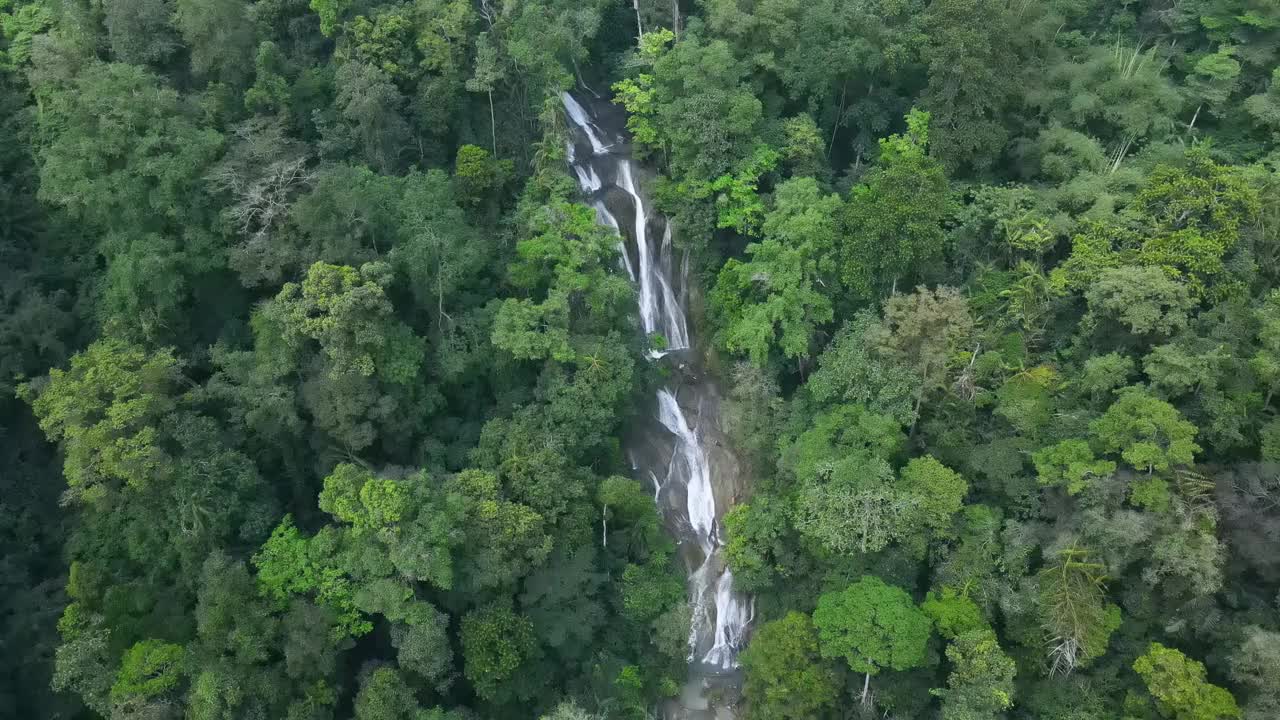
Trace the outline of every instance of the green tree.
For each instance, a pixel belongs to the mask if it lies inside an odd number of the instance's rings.
[[[933,151],[952,172],[965,168],[986,169],[998,156],[1007,134],[1002,122],[1002,112],[1014,93],[1012,70],[1018,65],[1009,40],[1012,16],[1003,4],[992,0],[943,0],[931,3],[923,19],[927,43],[923,51],[928,67],[928,85],[920,102],[933,116]]]
[[[751,704],[752,716],[770,720],[799,720],[819,717],[834,707],[839,692],[838,675],[820,656],[817,635],[809,616],[793,611],[782,618],[763,625],[755,631],[752,642],[739,658],[747,674],[744,689]]]
[[[465,674],[480,695],[492,699],[498,699],[508,694],[503,684],[520,670],[521,666],[536,655],[538,649],[530,620],[501,605],[491,605],[471,611],[461,621],[461,637]]]
[[[70,496],[93,504],[126,486],[141,488],[168,472],[172,462],[161,441],[163,423],[176,406],[176,390],[181,379],[179,362],[168,350],[150,354],[142,348],[117,340],[102,340],[72,358],[69,370],[53,369],[45,386],[27,385],[22,388],[49,439],[64,444],[64,470]]]
[[[918,499],[915,505],[914,522],[922,525],[931,537],[947,537],[951,534],[952,518],[962,508],[964,499],[968,492],[968,485],[962,476],[928,455],[911,459],[900,472],[899,487],[906,492],[915,495]]]
[[[153,703],[163,703],[166,697],[172,699],[183,678],[183,664],[184,650],[181,646],[157,640],[148,640],[134,644],[124,655],[116,680],[111,689],[111,699],[117,713],[140,713],[141,707]]]
[[[925,270],[941,256],[944,237],[942,222],[948,210],[949,196],[948,184],[940,163],[928,154],[930,113],[914,110],[906,116],[907,132],[880,140],[880,154],[875,166],[852,191],[841,221],[849,237],[840,247],[840,277],[848,288],[862,298],[873,298],[901,282],[905,286],[921,278]]]
[[[1097,458],[1086,440],[1070,439],[1040,450],[1034,453],[1033,459],[1041,486],[1063,486],[1070,495],[1076,495],[1095,485],[1098,481],[1107,479],[1116,471],[1116,463]]]
[[[835,218],[841,201],[834,195],[824,195],[811,177],[789,180],[778,187],[774,205],[763,226],[764,240],[747,246],[748,261],[729,260],[722,268],[710,298],[721,328],[717,336],[726,349],[747,354],[756,365],[764,365],[775,348],[787,359],[808,359],[817,328],[833,318],[831,291],[824,288],[834,282],[832,257],[838,233]]]
[[[96,251],[106,265],[98,314],[118,334],[145,340],[179,336],[187,325],[186,304],[194,283],[216,272],[225,263],[211,227],[212,214],[204,192],[204,176],[223,144],[218,132],[200,125],[180,95],[140,67],[124,64],[89,63],[69,79],[50,79],[36,88],[41,98],[40,196],[98,232]],[[148,46],[160,47],[161,43],[149,34],[145,39]]]
[[[824,403],[839,401],[861,404],[876,413],[891,417],[903,426],[912,426],[917,418],[914,399],[916,388],[911,367],[898,359],[878,351],[871,340],[883,337],[883,327],[872,313],[865,311],[859,313],[838,332],[818,360],[818,367],[809,378],[806,387],[817,401]]]
[[[527,235],[516,244],[516,260],[508,267],[509,280],[525,296],[504,300],[494,321],[492,338],[494,345],[521,359],[551,359],[566,362],[577,358],[573,342],[579,337],[607,327],[631,296],[630,287],[624,278],[608,271],[617,261],[617,236],[596,222],[595,212],[586,206],[557,201],[534,211],[527,228]]]
[[[137,65],[155,64],[162,65],[178,47],[171,21],[171,7],[160,0],[107,0],[102,6],[103,20],[112,53],[119,62]]]
[[[969,339],[975,325],[964,297],[955,288],[941,287],[931,290],[922,287],[908,295],[894,295],[885,304],[883,324],[866,339],[886,357],[912,370],[914,385],[914,403],[912,415],[917,418],[926,397],[948,386],[958,351]]]
[[[1086,292],[1092,321],[1114,320],[1136,335],[1170,336],[1187,326],[1189,312],[1193,309],[1194,304],[1187,287],[1171,278],[1158,267],[1123,267],[1104,269]]]
[[[255,39],[254,30],[245,5],[231,0],[222,0],[214,2],[195,2],[191,0],[180,0],[175,4],[174,21],[190,52],[192,69],[198,76],[238,86],[248,72],[243,59],[253,52]]]
[[[666,555],[658,554],[642,565],[628,564],[622,575],[622,601],[624,612],[627,616],[643,624],[651,623],[663,613],[683,601],[685,596],[684,587],[678,576],[674,573]]]
[[[844,658],[854,671],[866,674],[862,698],[865,702],[871,677],[882,669],[905,670],[920,665],[924,660],[925,650],[931,631],[931,620],[919,610],[905,591],[895,586],[888,585],[875,576],[865,576],[844,590],[822,595],[813,614],[813,624],[817,629],[821,655],[825,658]]]
[[[1128,464],[1145,472],[1164,471],[1175,465],[1188,465],[1193,462],[1195,453],[1201,449],[1194,441],[1197,431],[1196,427],[1184,419],[1174,407],[1138,388],[1131,388],[1120,393],[1118,398],[1101,417],[1091,423],[1090,428],[1106,452],[1119,453]]]
[[[1250,360],[1250,365],[1266,389],[1267,393],[1263,403],[1264,407],[1268,406],[1277,389],[1280,388],[1280,291],[1272,291],[1265,298],[1259,307],[1254,311],[1254,315],[1259,324],[1257,351]]]
[[[989,627],[982,616],[980,608],[966,595],[958,592],[950,586],[944,586],[940,592],[929,591],[920,609],[930,618],[941,635],[950,640],[956,640],[958,636]]]
[[[1158,643],[1151,643],[1146,653],[1134,661],[1133,668],[1142,678],[1163,716],[1177,720],[1226,720],[1243,716],[1230,692],[1206,681],[1204,665],[1187,657],[1181,652]]]
[[[363,682],[356,697],[354,709],[356,720],[424,720],[427,714],[420,706],[413,690],[393,667],[379,667],[371,672]]]
[[[763,107],[747,83],[749,69],[735,59],[730,45],[722,40],[705,41],[691,34],[683,37],[668,50],[662,49],[670,34],[650,33],[642,48],[652,65],[652,73],[614,86],[625,106],[642,119],[635,129],[642,143],[669,154],[674,177],[707,182],[731,171],[739,158],[747,157],[754,146],[757,126],[763,116]]]
[[[341,121],[342,142],[348,142],[360,148],[366,164],[383,173],[391,173],[399,169],[410,142],[410,129],[401,112],[406,100],[386,72],[375,66],[360,62],[349,62],[342,65],[335,77],[337,92],[335,108]]]
[[[946,649],[946,656],[952,665],[945,689],[935,689],[930,691],[941,699],[942,707],[941,717],[945,720],[992,720],[1003,716],[1003,712],[1013,706],[1014,690],[1014,679],[1017,669],[1014,661],[1000,648],[996,634],[987,628],[966,631],[956,636]]]

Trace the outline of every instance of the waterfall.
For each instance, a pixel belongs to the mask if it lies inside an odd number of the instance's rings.
[[[716,507],[710,479],[710,467],[705,450],[690,427],[672,392],[664,388],[658,391],[659,411],[659,420],[676,438],[670,473],[685,478],[687,515],[690,524],[705,554],[711,555],[716,545]],[[678,457],[682,462],[676,463]]]
[[[602,154],[612,146],[607,146],[600,140],[597,130],[589,118],[584,108],[567,91],[561,94],[564,106],[573,124],[582,131],[587,138],[595,154]]]
[[[724,536],[722,518],[730,498],[718,505],[715,483],[716,467],[709,449],[707,430],[713,411],[704,411],[699,391],[711,392],[711,382],[694,380],[678,389],[667,386],[657,391],[655,420],[670,454],[643,467],[635,452],[628,452],[633,471],[653,485],[655,503],[689,563],[688,593],[692,616],[689,641],[691,670],[712,675],[734,669],[754,613],[754,603],[734,589],[733,576],[723,559]],[[686,315],[688,253],[675,262],[671,224],[663,216],[650,213],[637,178],[639,174],[618,131],[613,142],[604,142],[611,134],[571,94],[561,95],[574,137],[567,150],[568,161],[588,202],[595,208],[598,222],[619,233],[620,266],[636,284],[638,313],[645,335],[662,334],[667,345],[649,352],[654,360],[692,347]],[[629,212],[633,215],[625,232],[619,219]],[[693,397],[682,405],[679,398],[686,393]]]

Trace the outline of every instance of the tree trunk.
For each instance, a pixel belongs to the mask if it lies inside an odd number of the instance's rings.
[[[493,152],[496,160],[498,156],[496,148],[496,124],[492,96],[492,90],[487,91],[491,120],[491,131]]]
[[[842,85],[841,97],[836,117],[833,123],[832,135],[828,147],[827,153],[829,157],[833,149],[837,133],[842,121],[843,114],[845,106],[847,86],[847,80]]]
[[[866,673],[864,680],[864,685],[861,697],[861,701],[864,705],[868,702],[869,692],[870,673]]]

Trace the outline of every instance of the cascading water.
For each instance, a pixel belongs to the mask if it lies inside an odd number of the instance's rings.
[[[723,560],[724,533],[722,517],[738,495],[736,461],[725,447],[718,425],[718,394],[713,384],[693,368],[693,359],[681,357],[691,345],[683,301],[688,298],[687,256],[675,263],[671,226],[663,216],[649,213],[637,177],[640,172],[628,155],[626,140],[566,92],[561,96],[574,135],[568,149],[569,162],[584,194],[595,208],[599,222],[620,232],[621,264],[637,287],[639,317],[644,331],[650,338],[660,335],[665,342],[649,354],[655,360],[672,353],[680,361],[682,383],[658,390],[655,423],[629,455],[637,477],[653,484],[655,501],[688,566],[688,587],[692,618],[689,643],[691,676],[706,686],[708,677],[733,673],[753,615],[753,603],[733,588],[733,576]],[[677,717],[711,717],[707,702],[696,687],[686,688]],[[718,717],[725,717],[726,710],[720,707]]]

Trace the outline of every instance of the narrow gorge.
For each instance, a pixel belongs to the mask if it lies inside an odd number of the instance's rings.
[[[635,478],[653,487],[654,501],[685,565],[691,615],[688,680],[679,697],[668,703],[663,713],[668,719],[733,718],[730,701],[739,684],[738,661],[754,612],[753,601],[733,588],[733,574],[724,561],[725,534],[723,517],[743,491],[740,467],[721,428],[719,389],[700,363],[687,315],[690,295],[688,255],[675,249],[671,222],[653,210],[645,194],[647,172],[632,159],[622,112],[602,99],[580,99],[566,93],[561,96],[570,124],[569,163],[588,202],[595,208],[599,222],[618,230],[620,265],[637,287],[638,314],[644,332],[651,340],[650,361],[665,363],[670,371],[667,382],[657,392],[648,420],[627,432],[626,449]]]

